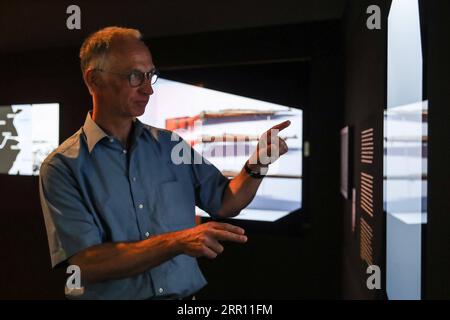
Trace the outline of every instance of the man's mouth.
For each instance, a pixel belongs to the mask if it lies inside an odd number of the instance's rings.
[[[148,100],[139,100],[135,102],[140,105],[144,105],[144,106],[148,104]]]

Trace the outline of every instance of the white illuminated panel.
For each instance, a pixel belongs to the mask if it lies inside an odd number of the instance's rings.
[[[59,104],[25,104],[4,106],[0,106],[0,173],[15,175],[38,175],[40,166],[42,162],[50,152],[51,152],[59,145]]]
[[[426,222],[427,176],[426,167],[427,145],[427,102],[422,100],[423,68],[420,27],[419,6],[417,0],[393,0],[388,19],[388,64],[387,109],[385,113],[384,132],[384,146],[385,150],[384,167],[384,199],[386,213],[386,291],[389,299],[421,299],[422,224]]]

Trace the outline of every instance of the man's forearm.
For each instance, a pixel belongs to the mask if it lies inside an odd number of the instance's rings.
[[[239,214],[239,212],[249,204],[253,199],[261,183],[262,179],[256,179],[250,176],[243,168],[238,175],[231,180],[227,188],[224,193],[222,204],[222,206],[217,216],[226,217],[233,217]]]
[[[180,232],[173,232],[152,237],[145,240],[135,242],[107,243],[102,244],[91,247],[77,254],[68,260],[70,264],[78,265],[81,270],[81,279],[84,284],[100,282],[110,280],[131,277],[146,271],[151,268],[155,267],[179,254],[183,253],[183,249],[178,240]]]

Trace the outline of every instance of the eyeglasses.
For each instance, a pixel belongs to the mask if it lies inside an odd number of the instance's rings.
[[[155,84],[159,76],[159,72],[156,68],[148,72],[143,72],[139,70],[134,70],[127,74],[114,72],[105,70],[103,69],[97,68],[93,70],[95,70],[123,76],[126,76],[128,80],[131,87],[138,87],[142,85],[146,79],[150,81],[151,85]]]

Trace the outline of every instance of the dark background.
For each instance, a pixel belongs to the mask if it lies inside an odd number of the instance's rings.
[[[125,4],[111,4],[105,1],[77,2],[82,10],[82,30],[69,32],[65,27],[67,1],[51,2],[0,1],[0,104],[57,102],[61,104],[60,137],[62,141],[79,129],[91,105],[90,97],[82,81],[78,57],[79,46],[86,35],[104,26],[115,24],[140,28],[162,73],[174,79],[182,77],[188,80],[208,74],[209,86],[284,104],[302,106],[304,113],[304,139],[310,142],[311,154],[304,162],[304,207],[296,219],[272,226],[248,226],[249,242],[244,246],[226,244],[224,253],[213,261],[200,259],[200,265],[210,284],[197,295],[201,299],[384,299],[384,290],[369,292],[365,286],[364,264],[359,257],[358,243],[349,229],[351,203],[339,195],[339,130],[347,124],[357,129],[369,118],[378,129],[382,128],[382,114],[385,106],[387,13],[389,1],[297,1],[283,0],[267,5],[258,1],[215,3],[200,1],[188,5],[183,0],[163,4],[149,4],[143,1],[130,1]],[[427,35],[427,89],[429,101],[429,214],[425,232],[424,285],[426,298],[449,298],[450,285],[450,218],[447,197],[450,179],[449,130],[447,124],[450,119],[449,98],[449,39],[448,1],[431,1],[426,7]],[[0,175],[1,206],[0,211],[0,299],[30,299],[63,298],[64,270],[51,271],[45,230],[40,208],[37,177]],[[375,3],[382,7],[382,30],[368,30],[366,8]],[[377,261],[383,266],[384,218],[380,218],[376,235]],[[261,69],[266,66],[270,70],[268,78],[261,77]],[[382,178],[382,167],[377,166],[374,171]],[[245,82],[235,77],[246,74]],[[353,184],[359,169],[355,166]]]
[[[352,232],[351,212],[352,208],[351,195],[349,200],[342,199],[344,210],[343,240],[342,245],[343,250],[342,297],[346,299],[358,298],[363,299],[379,299],[385,297],[384,284],[381,290],[368,290],[366,284],[366,280],[369,275],[366,272],[367,264],[362,262],[360,255],[360,229],[359,220],[361,216],[370,224],[374,231],[373,239],[374,263],[384,270],[385,266],[384,255],[384,232],[385,224],[383,210],[383,113],[386,104],[387,48],[387,15],[390,5],[390,1],[350,1],[344,13],[343,44],[345,72],[343,76],[345,85],[344,94],[344,124],[351,126],[353,133],[352,149],[354,150],[352,157],[352,187],[356,189],[356,218],[355,231]],[[374,218],[370,219],[362,211],[359,204],[360,175],[361,171],[374,175]],[[373,165],[369,166],[361,163],[360,158],[360,131],[373,127],[375,143]],[[375,3],[380,6],[382,15],[381,30],[370,30],[365,27],[367,16],[365,8]],[[385,280],[383,271],[383,285]]]

